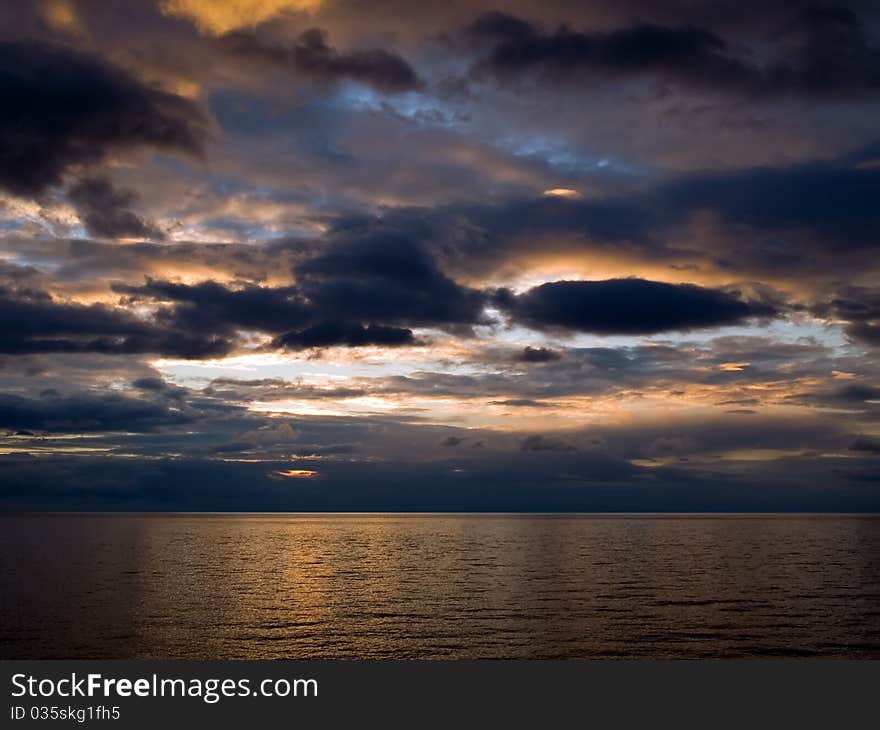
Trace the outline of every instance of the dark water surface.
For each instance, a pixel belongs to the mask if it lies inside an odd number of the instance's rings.
[[[305,658],[315,657],[428,658],[698,657],[795,656],[880,657],[880,519],[873,517],[690,516],[322,515],[7,515],[0,517],[0,656],[7,658]]]

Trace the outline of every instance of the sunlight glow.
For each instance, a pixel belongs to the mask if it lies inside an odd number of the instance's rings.
[[[279,477],[298,479],[310,479],[317,476],[318,472],[313,470],[295,469],[287,469],[289,470],[277,471],[275,473]]]

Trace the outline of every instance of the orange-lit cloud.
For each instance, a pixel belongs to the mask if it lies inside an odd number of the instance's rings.
[[[258,25],[285,12],[311,12],[324,5],[324,0],[162,0],[161,9],[167,14],[191,19],[202,31],[217,35],[239,28]]]
[[[82,32],[82,27],[78,16],[75,9],[69,0],[44,0],[40,8],[43,18],[50,27],[57,30],[69,33],[78,33]]]
[[[280,477],[296,479],[310,479],[318,476],[318,472],[313,470],[295,469],[287,469],[289,470],[277,471],[274,473]]]

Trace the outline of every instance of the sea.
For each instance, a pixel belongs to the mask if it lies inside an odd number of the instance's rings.
[[[0,658],[137,658],[262,659],[307,658],[448,659],[493,658],[554,659],[799,657],[804,658],[880,658],[880,517],[834,515],[249,514],[5,514],[0,517]]]

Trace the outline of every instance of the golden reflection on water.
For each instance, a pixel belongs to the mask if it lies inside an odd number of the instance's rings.
[[[5,517],[0,568],[4,623],[0,635],[6,656],[270,658],[289,657],[511,657],[830,655],[880,656],[880,520],[875,519],[528,516],[296,515],[95,516]]]

